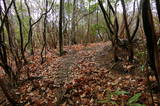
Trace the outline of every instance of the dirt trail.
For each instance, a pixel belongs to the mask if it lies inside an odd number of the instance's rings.
[[[72,67],[78,64],[77,62],[84,57],[80,57],[81,55],[79,54],[88,52],[92,51],[97,52],[94,54],[99,54],[101,50],[105,47],[101,45],[95,45],[97,46],[89,47],[85,47],[81,50],[75,51],[71,51],[68,55],[68,56],[64,58],[61,66],[59,70],[56,74],[56,78],[55,81],[59,86],[60,84],[60,87],[57,92],[56,94],[57,98],[57,100],[56,105],[60,105],[62,101],[64,94],[65,96],[66,90],[64,86],[65,84],[70,82],[73,77],[75,76],[73,72],[75,70],[72,70]]]
[[[74,65],[75,60],[76,62],[75,55],[76,54],[72,54],[72,56],[67,56],[63,61],[62,66],[56,74],[56,76],[55,80],[56,84],[60,85],[60,87],[57,91],[56,96],[57,96],[57,100],[56,104],[59,105],[61,102],[66,91],[64,87],[65,83],[69,82],[72,77],[72,73],[71,69],[72,65]]]

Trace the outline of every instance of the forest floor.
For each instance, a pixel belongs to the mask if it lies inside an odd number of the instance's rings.
[[[82,45],[76,45],[69,47],[64,48],[67,53],[63,56],[59,58],[57,50],[48,50],[46,57],[46,62],[41,65],[40,62],[40,55],[36,54],[28,58],[30,62],[29,64],[25,65],[21,71],[20,80],[24,81],[13,91],[16,92],[17,98],[16,100],[20,103],[26,102],[25,106],[35,105],[36,106],[53,106],[57,105],[68,106],[77,106],[81,105],[86,106],[98,106],[96,105],[110,106],[129,105],[137,103],[142,104],[151,105],[152,102],[151,95],[148,89],[147,82],[144,72],[141,68],[143,66],[138,61],[138,60],[131,63],[125,60],[115,63],[113,60],[112,51],[110,42],[105,43],[93,43],[86,46]],[[160,97],[160,93],[156,92],[158,90],[154,90],[154,92],[152,93],[155,105],[160,105],[160,99],[157,98]],[[2,96],[2,92],[0,92],[0,101],[1,105],[7,104],[6,99]],[[126,53],[122,54],[118,53],[123,57],[126,57]],[[154,81],[154,78],[150,78]]]

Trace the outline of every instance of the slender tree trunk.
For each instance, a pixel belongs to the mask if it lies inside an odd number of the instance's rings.
[[[63,17],[63,8],[64,4],[63,6],[63,0],[60,0],[60,4],[59,17],[59,48],[60,56],[64,55],[63,54],[63,28],[62,30],[63,26],[62,23],[63,19],[62,21]]]
[[[14,0],[13,4],[17,17],[19,24],[20,36],[21,42],[20,43],[21,47],[21,51],[22,59],[23,59],[25,64],[27,63],[27,61],[25,57],[24,50],[24,42],[23,33],[22,22],[20,17],[16,6],[16,2]]]
[[[127,36],[128,42],[128,47],[129,57],[129,61],[132,62],[134,57],[134,56],[133,52],[134,54],[133,50],[133,46],[132,42],[129,28],[127,20],[126,9],[124,0],[121,0],[121,2],[123,10],[123,15],[125,26]]]
[[[104,18],[110,33],[113,34],[114,34],[113,30],[112,29],[107,16],[106,17],[107,14],[101,0],[98,0],[100,8],[101,8]]]
[[[87,40],[86,44],[89,43],[90,43],[90,22],[91,18],[90,20],[90,14],[88,16],[88,22],[87,27],[88,25],[87,30]],[[89,9],[89,12],[87,13],[91,13],[90,12],[90,0],[88,5]]]
[[[43,40],[44,40],[42,49],[41,54],[41,63],[42,65],[45,61],[46,57],[46,45],[47,47],[46,43],[47,45],[46,36],[46,31],[47,17],[47,12],[48,4],[48,0],[46,0],[46,8],[45,13],[46,13],[44,18],[43,29]],[[44,55],[43,57],[43,53],[44,51]]]
[[[72,25],[71,38],[71,44],[76,44],[76,38],[75,27],[76,23],[75,25],[76,17],[76,10],[77,6],[76,8],[77,2],[77,0],[73,0],[73,5],[72,18],[72,23],[71,27]]]
[[[97,33],[101,40],[103,41],[103,38],[101,34],[100,33],[99,27],[97,30]],[[99,8],[97,8],[97,19],[96,17],[97,21],[97,25],[99,25],[99,10],[98,12]]]
[[[135,37],[139,27],[140,21],[139,14],[140,16],[140,8],[138,11],[138,14],[136,18],[137,18],[136,23],[135,30],[134,28],[133,32],[131,36],[131,41],[133,41]]]
[[[70,46],[72,42],[71,43],[72,32],[72,28],[68,35],[67,38],[67,42],[68,46]],[[70,7],[70,5],[71,1],[69,0],[67,2],[67,6]],[[68,19],[72,19],[70,18],[73,17],[73,13],[72,16],[69,14],[68,15]],[[71,26],[72,27],[72,23],[68,23],[70,24],[67,26]],[[69,27],[68,28],[69,30]]]
[[[24,48],[24,52],[25,51],[29,43],[31,46],[31,55],[34,55],[33,45],[33,41],[32,38],[33,40],[32,34],[33,36],[32,25],[32,20],[29,4],[28,6],[27,0],[24,1],[24,2],[27,8],[28,13],[29,17],[29,29],[28,36],[28,40]]]

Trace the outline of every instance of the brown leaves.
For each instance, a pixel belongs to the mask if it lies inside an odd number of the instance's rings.
[[[27,82],[19,87],[16,91],[17,95],[21,95],[18,101],[22,102],[28,101],[28,105],[35,105],[39,106],[43,105],[54,106],[57,101],[58,96],[62,97],[63,102],[61,106],[72,105],[101,105],[96,101],[101,100],[105,100],[111,93],[116,91],[118,88],[124,91],[130,92],[130,94],[124,95],[115,95],[110,98],[110,100],[115,101],[119,106],[122,102],[126,102],[131,96],[137,92],[142,92],[146,89],[145,82],[144,78],[138,76],[134,76],[131,74],[122,75],[116,73],[108,67],[112,67],[113,64],[111,63],[112,57],[106,55],[105,57],[101,56],[102,58],[106,58],[105,63],[101,63],[97,61],[98,55],[104,55],[104,51],[100,53],[106,45],[106,43],[97,43],[95,44],[90,44],[85,47],[82,45],[76,45],[69,47],[65,47],[65,50],[70,51],[65,55],[61,57],[55,54],[58,51],[54,50],[48,51],[47,56],[47,60],[44,64],[40,65],[40,57],[37,55],[33,57],[30,57],[31,63],[25,66],[21,71],[22,72],[20,76],[22,80],[27,78],[26,72],[29,72],[30,77],[34,77],[43,76],[43,78]],[[123,65],[121,62],[122,69],[133,70],[131,69],[135,68],[134,64],[124,63]],[[142,99],[146,101],[149,94],[142,93]],[[62,89],[66,92],[57,92]],[[105,103],[108,105],[113,105],[110,103]],[[154,80],[154,77],[149,79]],[[106,54],[108,53],[106,50]]]

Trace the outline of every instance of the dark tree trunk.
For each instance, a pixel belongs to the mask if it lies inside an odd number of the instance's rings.
[[[9,76],[10,80],[14,83],[16,82],[16,76],[13,71],[12,69],[8,64],[8,59],[7,50],[4,37],[4,29],[3,24],[0,29],[0,66],[4,69],[5,73]],[[1,22],[5,24],[6,20],[5,22],[5,19],[3,20],[1,16],[2,16],[2,10],[1,9],[3,8],[0,8],[0,12]],[[6,14],[4,18],[8,18],[7,17],[7,14],[9,13],[4,13]]]
[[[43,46],[41,52],[41,63],[42,65],[45,61],[46,57],[46,48],[47,44],[46,37],[46,31],[47,17],[47,12],[48,4],[48,0],[46,0],[46,7],[45,14],[46,12],[44,19],[43,28],[44,26],[43,35],[43,41],[44,39]],[[43,53],[44,51],[44,55],[43,57]]]
[[[138,13],[136,17],[136,24],[135,29],[134,29],[132,34],[131,37],[131,41],[133,41],[135,37],[139,27],[140,23],[140,16],[139,18],[141,10],[141,5],[139,5],[138,9]],[[138,2],[137,5],[138,7]],[[134,4],[134,6],[135,6],[135,5]],[[134,11],[135,11],[135,10],[134,9]],[[133,14],[134,14],[134,13],[133,12]]]
[[[63,29],[62,23],[63,19],[62,21],[63,15],[63,0],[60,0],[60,5],[59,18],[59,48],[60,56],[64,55],[63,54],[63,32],[62,29],[63,31],[62,27]]]
[[[76,22],[75,24],[76,18],[76,7],[77,3],[76,5],[77,1],[78,0],[73,0],[73,7],[72,20],[72,25],[71,38],[71,44],[76,44],[76,36],[75,33],[76,35],[75,30]]]
[[[97,8],[97,16],[96,14],[97,18],[96,17],[97,20],[97,25],[99,25],[99,8]],[[103,41],[103,38],[101,34],[100,33],[99,27],[97,30],[97,33],[102,41]]]
[[[160,0],[155,0],[156,2],[156,6],[158,15],[159,21],[160,23]]]
[[[114,33],[112,29],[108,20],[108,19],[107,15],[106,17],[107,13],[103,5],[101,0],[98,0],[100,8],[101,8],[105,21],[109,30],[111,34],[115,34]]]
[[[156,37],[154,27],[153,19],[150,6],[150,0],[142,0],[142,13],[143,25],[146,38],[147,42],[147,48],[149,59],[149,64],[151,68],[154,72],[156,77],[156,79],[160,87],[160,64],[158,52],[156,41]]]

